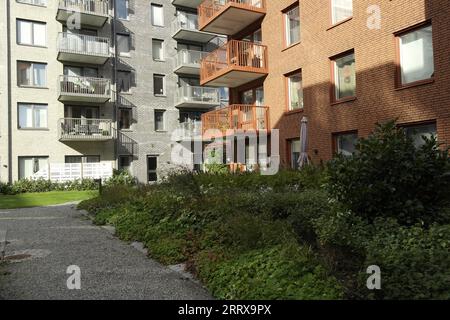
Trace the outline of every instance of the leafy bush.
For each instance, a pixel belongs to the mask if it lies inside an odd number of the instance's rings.
[[[12,184],[0,184],[0,193],[11,195],[19,194],[24,193],[34,193],[54,191],[77,191],[94,190],[98,189],[98,184],[93,181],[89,179],[81,180],[76,180],[62,183],[58,183],[52,182],[48,180],[42,179],[34,180],[26,179],[22,179],[17,181]]]
[[[436,139],[426,140],[423,146],[416,148],[411,138],[407,137],[403,129],[397,128],[394,121],[382,125],[378,125],[374,133],[366,139],[361,139],[357,146],[358,152],[349,157],[341,156],[330,162],[328,167],[329,175],[328,192],[355,213],[372,221],[377,217],[395,217],[403,224],[412,224],[423,221],[428,224],[435,222],[449,222],[450,216],[439,216],[443,208],[449,205],[450,181],[450,163],[448,150],[440,150]]]
[[[220,299],[239,299],[258,300],[281,299],[338,299],[343,297],[342,290],[335,278],[329,276],[326,272],[317,262],[311,251],[305,248],[292,244],[283,246],[275,246],[253,251],[224,262],[220,262],[213,268],[199,268],[209,271],[200,273],[200,277],[205,281],[216,297]],[[215,260],[210,261],[211,256],[205,255],[199,263],[207,266]]]
[[[419,225],[410,227],[399,226],[394,220],[380,221],[375,222],[376,233],[367,246],[367,255],[365,266],[376,265],[381,268],[382,276],[382,292],[368,295],[372,298],[393,299],[439,299],[446,300],[450,299],[450,225],[433,225],[428,230]],[[364,286],[367,275],[361,275],[361,286]]]
[[[136,185],[136,179],[126,170],[118,171],[120,170],[115,170],[112,177],[108,180],[105,183],[106,186],[123,185],[127,186],[131,186]]]

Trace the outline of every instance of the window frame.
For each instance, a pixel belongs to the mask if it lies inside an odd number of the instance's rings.
[[[303,85],[303,74],[302,69],[298,69],[296,70],[291,72],[284,75],[285,81],[285,112],[290,113],[302,112],[304,109],[305,103]],[[296,75],[300,75],[301,79],[302,95],[303,101],[302,106],[297,109],[291,109],[291,93],[290,78]]]
[[[334,156],[339,155],[338,148],[338,137],[348,135],[356,135],[358,140],[360,138],[358,130],[348,130],[350,131],[345,131],[332,133],[332,155]]]
[[[300,1],[296,1],[296,2],[292,4],[288,7],[283,10],[282,11],[282,20],[283,40],[283,45],[284,49],[287,49],[301,43],[301,28],[300,26],[299,35],[299,40],[295,42],[289,43],[288,42],[288,35],[289,37],[288,28],[288,24],[289,18],[288,13],[297,8],[299,13],[299,21],[300,19]]]
[[[166,75],[162,74],[158,74],[157,73],[153,74],[153,93],[155,97],[166,97]],[[158,77],[162,79],[162,88],[163,92],[160,94],[156,93],[155,89],[156,89],[155,83],[155,79],[158,78]]]
[[[31,61],[18,60],[16,61],[17,71],[17,86],[23,88],[33,88],[44,89],[48,89],[48,68],[47,70],[48,65],[47,63]],[[25,85],[27,84],[22,84],[20,83],[21,77],[19,73],[19,63],[30,64],[32,74],[33,72],[33,66],[36,65],[44,65],[45,67],[45,72],[44,77],[45,77],[44,81],[44,85],[40,86],[35,84]],[[31,78],[34,82],[34,79],[33,74]]]
[[[427,20],[422,22],[401,30],[394,33],[395,45],[396,55],[395,62],[396,66],[395,83],[395,89],[400,90],[431,83],[435,81],[434,74],[431,78],[416,81],[409,83],[403,84],[402,78],[401,61],[401,44],[400,46],[401,37],[407,34],[429,26],[433,26],[432,22],[431,20]],[[434,68],[436,67],[436,63],[434,47],[434,39],[432,36],[433,46],[433,60]]]
[[[34,103],[18,102],[17,105],[17,129],[20,130],[26,130],[43,131],[47,131],[49,130],[48,115],[49,117],[48,108],[48,104],[40,103]],[[21,105],[30,106],[32,107],[32,127],[21,127],[20,124],[20,107]],[[36,106],[41,106],[39,107],[45,106],[46,108],[46,127],[36,127],[36,122],[34,110]]]
[[[133,125],[132,116],[132,110],[131,108],[119,107],[118,109],[119,113],[118,120],[119,130],[130,131],[132,130],[132,123]],[[125,111],[129,113],[129,126],[125,128],[124,126],[123,128],[122,113],[124,111]]]
[[[157,132],[167,132],[166,125],[166,110],[160,109],[155,109],[154,112],[154,131]],[[157,113],[161,113],[162,115],[162,124],[163,128],[162,129],[158,129],[157,126]]]
[[[117,89],[120,94],[132,94],[132,72],[127,70],[118,70],[117,73],[117,82],[119,82],[123,78],[119,75],[123,74],[127,74],[128,81],[129,85],[129,87],[127,91],[122,91],[120,87],[119,83],[117,85]]]
[[[47,48],[48,46],[48,27],[46,22],[34,20],[24,19],[20,18],[16,18],[16,44],[19,45],[24,46],[28,46],[42,48]],[[31,43],[23,43],[19,41],[21,35],[19,26],[19,22],[26,22],[31,23],[31,26],[32,24],[30,39],[31,37]],[[45,43],[46,44],[42,45],[35,44],[34,32],[35,24],[45,25]]]
[[[357,99],[357,83],[356,60],[356,53],[354,49],[351,49],[329,58],[330,62],[331,75],[330,88],[330,104],[332,105],[347,102],[353,101]],[[337,99],[336,90],[337,92],[336,83],[336,60],[347,56],[352,54],[354,55],[355,63],[355,92],[353,96]]]
[[[334,0],[329,0],[329,13],[330,11],[329,17],[329,21],[330,25],[329,29],[333,28],[340,25],[353,19],[354,13],[354,1],[352,0],[352,14],[351,16],[339,21],[335,22],[334,21],[334,8],[333,3],[334,5]]]
[[[116,43],[118,54],[119,56],[124,57],[130,57],[131,55],[131,35],[127,33],[117,33],[116,36]],[[119,37],[126,37],[128,41],[127,40],[128,46],[128,52],[121,52],[119,46]]]
[[[165,42],[163,39],[153,38],[152,39],[152,57],[153,61],[161,62],[165,62],[165,50],[164,46]],[[161,56],[163,56],[159,59],[155,58],[154,53],[154,44],[155,42],[159,42],[161,45]]]
[[[129,21],[130,19],[129,1],[130,0],[122,0],[125,1],[126,15],[127,13],[126,17],[127,18],[119,17],[119,10],[117,10],[117,19],[125,21]],[[116,11],[116,8],[115,9]]]
[[[157,3],[151,3],[150,6],[150,13],[151,23],[153,27],[165,27],[165,20],[164,9],[164,5]],[[162,12],[162,25],[156,24],[155,23],[153,7],[154,8],[156,7],[161,8]]]
[[[36,159],[46,159],[47,161],[47,166],[50,164],[49,159],[50,161],[50,157],[47,155],[43,155],[41,156],[18,156],[17,159],[17,168],[18,176],[17,176],[19,180],[27,179],[29,178],[21,178],[21,171],[20,160],[23,159],[31,159],[34,161],[36,161]],[[35,171],[33,174],[36,173]]]
[[[158,174],[159,156],[157,155],[147,155],[146,171],[147,173],[147,182],[148,184],[155,183],[158,181]],[[151,159],[155,159],[156,163],[156,169],[152,170],[150,170],[149,165],[149,160]],[[150,174],[155,174],[156,178],[155,180],[150,180]]]
[[[439,142],[439,138],[438,123],[437,119],[431,119],[433,120],[417,121],[419,122],[402,123],[397,125],[398,128],[402,128],[405,132],[406,136],[408,134],[407,130],[412,128],[419,127],[423,127],[427,126],[434,125],[434,126],[436,130],[436,138],[437,138]]]

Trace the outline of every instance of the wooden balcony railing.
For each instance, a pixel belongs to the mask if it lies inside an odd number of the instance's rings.
[[[260,11],[266,9],[266,0],[204,0],[198,8],[199,28],[201,29],[205,26],[224,10],[228,6],[232,5],[241,8],[245,10],[256,10]]]
[[[244,105],[232,105],[222,108],[206,113],[202,115],[203,133],[207,135],[209,130],[218,130],[225,134],[227,130],[269,130],[269,108],[266,106]]]
[[[201,80],[202,82],[215,77],[226,71],[226,69],[235,69],[238,71],[264,73],[268,73],[268,65],[267,46],[251,42],[245,41],[231,40],[221,47],[212,52],[202,59],[201,64]]]

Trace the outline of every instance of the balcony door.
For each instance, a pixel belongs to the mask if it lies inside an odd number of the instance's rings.
[[[65,66],[64,67],[64,74],[65,76],[74,77],[90,77],[97,78],[98,76],[98,70],[95,68],[85,67]]]
[[[241,108],[241,122],[239,127],[248,124],[252,122],[254,117],[254,112],[253,108],[247,106],[253,106],[260,107],[264,106],[264,91],[263,87],[258,87],[241,92],[240,97],[241,103],[245,105],[245,107]],[[266,123],[265,109],[261,108],[256,108],[256,129],[266,129]],[[233,121],[236,125],[239,120],[239,114],[233,114]]]
[[[99,117],[99,108],[97,107],[74,106],[73,106],[67,106],[65,109],[65,117],[67,118],[82,119],[82,121],[86,122],[86,119],[98,119]]]
[[[264,104],[264,91],[263,87],[259,87],[251,89],[241,92],[240,97],[241,103],[245,105],[250,105],[263,106]]]
[[[97,51],[95,37],[97,36],[97,31],[89,29],[70,29],[64,26],[64,31],[65,33],[63,43],[65,45],[66,49],[71,51],[78,52],[86,52],[93,53]],[[87,35],[89,37],[83,37]]]

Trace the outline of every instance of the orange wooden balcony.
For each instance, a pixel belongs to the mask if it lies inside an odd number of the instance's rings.
[[[266,14],[266,0],[204,0],[198,8],[199,22],[199,29],[202,31],[232,36],[233,35],[243,30],[261,18]]]
[[[206,85],[214,87],[227,87],[234,88],[250,82],[265,76],[268,74],[268,63],[267,46],[251,42],[245,41],[231,40],[221,47],[204,57],[201,62],[201,85]]]
[[[241,130],[245,131],[250,130],[269,130],[269,107],[265,106],[245,105],[232,105],[209,112],[202,115],[203,133],[204,138],[211,138],[218,130],[224,135],[230,134],[229,129],[233,132]]]

